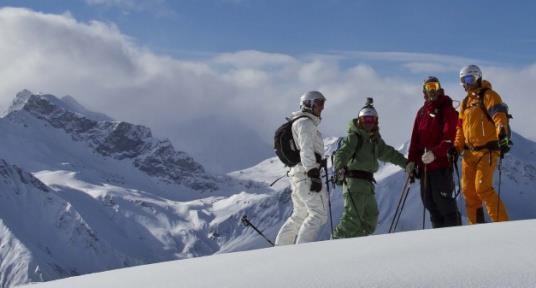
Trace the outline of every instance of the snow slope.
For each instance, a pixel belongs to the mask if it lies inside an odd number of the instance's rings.
[[[269,239],[274,239],[280,227],[292,211],[287,176],[269,187],[274,180],[286,173],[285,168],[274,156],[253,167],[221,176],[210,174],[185,152],[176,151],[168,141],[153,138],[149,128],[124,122],[110,120],[107,116],[89,111],[70,99],[66,102],[51,95],[36,95],[24,90],[16,98],[7,115],[0,119],[0,159],[5,159],[4,166],[18,173],[8,173],[5,180],[11,183],[23,183],[16,175],[25,174],[24,179],[32,179],[54,199],[54,205],[43,205],[43,194],[39,188],[24,188],[34,192],[25,194],[25,202],[0,202],[0,240],[2,244],[0,270],[1,287],[6,287],[31,281],[45,281],[73,275],[95,272],[113,268],[262,248],[269,245],[251,229],[241,225],[240,219],[245,214]],[[536,219],[536,205],[534,189],[536,185],[536,144],[514,133],[515,148],[504,160],[502,180],[502,195],[513,219]],[[388,230],[404,179],[402,169],[386,163],[375,176],[377,180],[376,194],[380,211],[379,226],[376,233],[383,234]],[[417,185],[413,185],[397,231],[422,229],[422,208]],[[72,237],[80,240],[66,244],[68,231],[55,231],[58,214],[69,212],[70,227],[85,227],[74,231]],[[337,224],[341,214],[343,202],[339,186],[331,194],[333,225]],[[11,195],[27,184],[5,186],[0,195]],[[93,238],[98,239],[100,253],[93,253],[85,244]],[[327,138],[325,155],[330,155],[335,147],[336,138]],[[330,224],[324,227],[320,240],[329,240]],[[37,220],[49,230],[30,229]],[[50,249],[50,255],[44,247],[56,247],[53,243],[62,243],[62,249]],[[90,256],[92,264],[75,262]]]
[[[27,287],[43,288],[124,287],[152,287],[156,288],[173,287],[256,287],[261,288],[284,287],[302,288],[319,287],[515,287],[535,287],[536,245],[536,220],[520,221],[400,233],[341,240],[337,240],[271,248],[148,265],[70,278]]]
[[[20,189],[33,191],[25,195],[24,201],[0,202],[1,241],[5,244],[0,265],[1,286],[6,287],[31,281],[43,281],[120,267],[207,255],[228,251],[256,248],[260,246],[251,234],[243,233],[244,228],[240,223],[240,218],[245,211],[272,219],[273,227],[278,226],[281,218],[277,213],[279,198],[265,185],[247,180],[236,180],[226,176],[216,176],[205,172],[203,168],[184,152],[175,151],[168,141],[153,138],[148,128],[123,122],[93,119],[95,114],[83,115],[84,109],[78,107],[76,111],[67,110],[71,107],[52,95],[35,95],[23,90],[18,96],[6,116],[0,119],[0,158],[7,171],[21,171],[4,174],[6,183],[26,183],[18,175],[23,174],[44,191],[54,199],[54,205],[43,205],[43,194],[21,184],[2,186],[1,195],[18,195]],[[92,253],[83,240],[72,243],[54,229],[59,217],[68,212],[74,228],[72,237],[95,241],[106,248],[107,253],[98,253],[92,258],[85,253]]]

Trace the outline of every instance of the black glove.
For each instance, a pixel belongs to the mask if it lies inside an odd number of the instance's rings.
[[[314,169],[310,169],[307,173],[307,175],[311,180],[311,185],[310,190],[314,192],[320,192],[322,188],[322,185],[320,177],[320,172],[319,168],[312,168]]]
[[[512,143],[510,139],[507,135],[505,129],[503,128],[499,134],[499,143],[498,143],[501,154],[501,157],[505,155],[511,149]]]
[[[453,146],[452,146],[448,149],[447,154],[448,160],[454,162],[456,161],[458,157],[458,153],[457,149]]]

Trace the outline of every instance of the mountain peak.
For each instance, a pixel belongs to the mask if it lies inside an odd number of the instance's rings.
[[[59,112],[57,110],[65,110],[77,114],[79,114],[86,118],[97,121],[112,121],[112,118],[100,113],[92,112],[77,102],[72,96],[68,95],[65,96],[60,99],[52,94],[42,94],[40,93],[36,94],[26,89],[24,89],[17,94],[7,112],[9,114],[16,111],[25,110],[37,116],[45,117],[50,114]]]
[[[61,99],[49,94],[35,94],[28,90],[24,90],[18,93],[8,113],[9,119],[17,119],[19,115],[28,115],[33,118],[46,122],[54,128],[63,130],[71,136],[73,140],[86,142],[90,148],[101,155],[119,160],[129,160],[137,168],[151,177],[157,177],[165,182],[183,185],[196,190],[214,190],[218,187],[213,177],[205,172],[204,168],[186,153],[180,151],[176,151],[169,141],[153,138],[150,128],[121,121],[113,121],[108,117],[102,114],[92,112],[86,109],[70,96],[66,96]]]

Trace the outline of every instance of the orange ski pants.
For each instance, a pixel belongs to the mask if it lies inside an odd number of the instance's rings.
[[[488,214],[493,222],[508,221],[508,215],[504,204],[498,196],[493,187],[493,178],[495,170],[500,153],[497,151],[482,150],[476,151],[465,150],[462,162],[462,175],[461,184],[464,198],[466,205],[468,219],[470,224],[477,224],[477,209],[481,208],[484,204]]]

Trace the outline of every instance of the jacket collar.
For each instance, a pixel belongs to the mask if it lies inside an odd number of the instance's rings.
[[[296,111],[291,114],[291,118],[293,119],[298,117],[301,116],[306,116],[312,120],[315,126],[317,126],[320,124],[321,120],[321,118],[313,114],[308,112]]]

